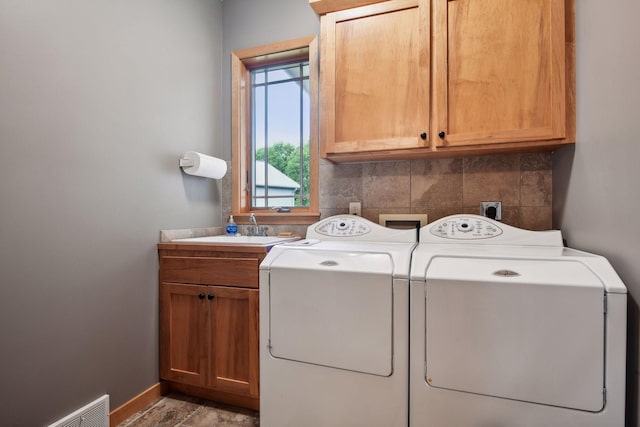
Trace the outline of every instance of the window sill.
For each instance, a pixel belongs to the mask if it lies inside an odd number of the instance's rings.
[[[263,225],[310,225],[320,220],[320,212],[299,212],[293,211],[285,213],[255,211],[253,212],[232,212],[235,222],[242,225],[249,224],[249,217],[250,213],[254,214],[258,224]]]

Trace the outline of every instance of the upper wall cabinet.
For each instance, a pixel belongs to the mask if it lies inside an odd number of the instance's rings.
[[[330,157],[335,154],[346,155],[382,150],[428,148],[429,116],[429,67],[430,47],[428,2],[423,0],[396,0],[328,14],[322,17],[321,90],[321,122],[322,155]]]
[[[317,1],[311,2],[316,11],[333,10],[321,16],[321,155],[333,161],[375,160],[449,156],[519,151],[547,150],[575,141],[575,102],[573,22],[573,0],[394,0],[340,10],[340,6],[361,5],[365,0]]]

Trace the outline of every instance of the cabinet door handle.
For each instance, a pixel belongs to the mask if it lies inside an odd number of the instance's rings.
[[[426,132],[422,132],[420,135],[420,137],[422,140],[426,140],[427,138],[427,134]]]
[[[213,300],[215,296],[212,294],[208,294],[207,298],[209,299],[207,300]]]
[[[443,131],[440,131],[438,135],[441,139],[444,139],[446,135],[447,134]]]
[[[202,300],[205,298],[205,294],[204,293],[200,293],[198,296],[199,299]]]

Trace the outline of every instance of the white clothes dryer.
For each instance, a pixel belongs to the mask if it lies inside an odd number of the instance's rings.
[[[260,266],[260,403],[262,427],[399,427],[408,425],[408,320],[410,259],[417,240],[416,230],[399,230],[386,228],[357,216],[343,215],[328,218],[308,227],[306,239],[273,247]]]
[[[560,231],[535,232],[519,229],[475,215],[454,215],[425,226],[420,231],[420,243],[413,254],[410,290],[410,427],[623,427],[625,418],[626,309],[626,288],[607,260],[603,257],[564,247]]]

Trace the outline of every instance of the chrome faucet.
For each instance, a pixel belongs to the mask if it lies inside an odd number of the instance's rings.
[[[257,221],[254,214],[255,213],[250,213],[249,218],[249,222],[254,224],[254,225],[257,229],[258,225]]]
[[[259,226],[257,222],[257,220],[254,214],[255,213],[250,213],[249,218],[249,223],[254,225],[252,225],[247,228],[247,232],[249,236],[266,236],[267,234],[268,227],[266,226]]]

